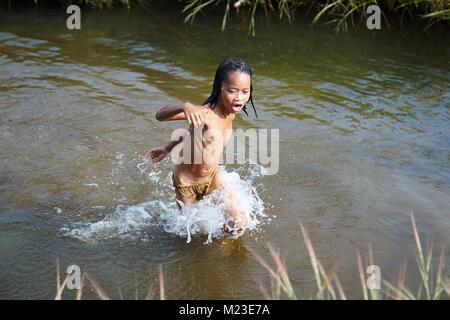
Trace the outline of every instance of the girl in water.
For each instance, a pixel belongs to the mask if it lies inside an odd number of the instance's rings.
[[[167,156],[177,144],[183,143],[182,154],[182,160],[175,165],[172,178],[178,204],[183,213],[184,206],[189,206],[215,191],[219,189],[225,203],[227,223],[224,227],[225,232],[243,231],[248,221],[248,214],[241,209],[231,186],[224,185],[219,168],[219,159],[231,135],[233,121],[237,113],[243,110],[247,115],[246,104],[250,101],[257,117],[252,98],[252,70],[242,59],[229,58],[221,62],[216,71],[211,96],[199,107],[188,102],[178,105],[164,107],[156,113],[156,119],[160,121],[185,120],[189,123],[189,131],[179,139],[168,143],[167,145],[150,149],[147,155],[148,159],[153,163],[159,162]],[[199,147],[202,149],[200,161],[194,159]],[[186,155],[186,151],[194,149],[194,154]]]

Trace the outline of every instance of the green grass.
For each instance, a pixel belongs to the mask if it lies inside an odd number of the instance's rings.
[[[257,9],[262,9],[268,17],[271,13],[277,15],[279,19],[285,18],[292,23],[295,19],[295,13],[301,11],[307,12],[313,15],[312,24],[325,23],[335,25],[335,31],[345,31],[352,27],[365,24],[367,17],[366,8],[371,5],[378,5],[381,9],[383,17],[388,27],[389,27],[388,15],[400,18],[402,24],[405,17],[411,20],[426,20],[426,29],[435,23],[441,21],[448,23],[450,22],[450,6],[448,0],[391,0],[384,1],[376,0],[325,0],[321,1],[309,0],[280,0],[276,1],[264,0],[241,0],[233,2],[232,6],[236,12],[250,16],[249,29],[249,33],[255,36],[255,14]],[[223,6],[225,11],[222,23],[222,31],[226,28],[227,23],[230,12],[230,0],[186,0],[187,4],[184,9],[188,15],[184,21],[193,21],[197,14],[209,6]]]
[[[96,280],[86,272],[83,272],[81,276],[81,284],[80,288],[75,290],[75,300],[82,300],[83,291],[88,288],[93,292],[98,299],[103,300],[110,300],[109,296]],[[159,268],[158,278],[153,282],[157,282],[157,286],[153,283],[147,293],[144,299],[146,300],[150,300],[154,299],[159,289],[159,300],[165,300],[166,296],[165,291],[163,269],[162,265],[160,265]],[[56,289],[55,300],[62,300],[62,296],[65,288],[66,288],[69,275],[69,273],[65,278],[62,283],[60,277],[60,269],[59,262],[57,259],[56,274]],[[118,288],[120,297],[123,301],[123,296],[120,288]],[[138,299],[138,294],[136,288],[135,298]]]
[[[369,5],[378,5],[381,9],[382,15],[387,28],[391,19],[399,19],[402,26],[405,19],[417,22],[424,22],[427,29],[438,22],[450,24],[450,0],[444,0],[319,0],[192,0],[180,0],[183,7],[179,7],[180,1],[174,0],[161,1],[153,0],[59,0],[60,5],[78,4],[86,8],[104,9],[116,7],[130,8],[134,7],[139,8],[151,3],[163,3],[173,6],[177,10],[181,10],[185,15],[184,22],[193,23],[198,14],[214,14],[222,10],[221,29],[225,30],[232,14],[246,16],[248,20],[248,33],[254,36],[256,31],[255,16],[258,11],[264,11],[267,17],[274,16],[279,19],[286,19],[291,23],[295,22],[295,13],[307,13],[311,18],[311,24],[332,24],[336,32],[345,31],[358,26],[364,26],[367,18],[366,10]],[[53,2],[48,0],[28,0],[36,6],[44,6]],[[0,3],[12,5],[11,0],[0,0]]]
[[[361,297],[365,300],[392,299],[397,300],[436,300],[450,297],[450,274],[445,274],[445,266],[444,251],[441,252],[436,274],[431,264],[433,253],[433,240],[429,241],[425,250],[419,236],[413,214],[411,220],[415,244],[416,261],[421,281],[414,292],[405,286],[406,272],[406,263],[401,264],[396,284],[383,280],[381,289],[368,289],[366,283],[366,268],[359,252],[356,253],[358,273],[362,291]],[[314,299],[318,300],[329,299],[347,299],[337,273],[336,264],[327,273],[316,255],[310,238],[305,228],[301,225],[302,234],[312,267],[315,281],[315,293],[310,296],[294,292],[289,279],[287,267],[270,245],[269,248],[272,259],[273,267],[259,255],[255,252],[252,252],[258,262],[269,271],[272,281],[271,285],[272,289],[271,293],[260,283],[261,294],[268,299],[296,299],[301,296],[305,299]],[[371,246],[369,244],[368,265],[374,265],[375,262]]]
[[[375,265],[375,259],[370,244],[368,251],[368,265],[364,264],[361,254],[357,251],[356,256],[358,276],[361,286],[361,298],[365,300],[391,299],[396,300],[434,300],[450,298],[450,275],[445,273],[445,261],[443,251],[441,252],[436,274],[432,265],[433,247],[433,240],[429,241],[428,248],[424,248],[419,235],[413,215],[411,215],[411,220],[415,245],[416,261],[420,276],[420,282],[414,292],[405,286],[406,274],[406,263],[401,264],[396,284],[383,280],[380,289],[368,289],[366,283],[366,275],[365,271],[369,265]],[[302,234],[311,265],[314,281],[314,286],[312,292],[295,292],[290,279],[288,269],[279,252],[269,244],[268,248],[272,261],[268,262],[254,250],[249,249],[255,259],[269,274],[271,279],[269,285],[257,282],[260,291],[263,297],[270,300],[288,299],[295,300],[301,299],[324,300],[346,300],[347,296],[337,274],[338,264],[334,264],[327,272],[316,255],[310,236],[304,226],[300,225]],[[74,298],[78,300],[82,298],[83,288],[89,287],[99,299],[106,300],[110,298],[97,282],[87,273],[83,271],[81,281],[82,285],[80,289],[76,290]],[[159,299],[164,300],[166,296],[162,266],[160,264],[158,277],[154,280],[158,283],[151,285],[145,299],[153,299],[159,290]],[[61,284],[59,267],[59,263],[57,260],[56,276],[57,282],[55,299],[60,300],[67,283],[68,275]],[[119,288],[120,297],[123,298]]]

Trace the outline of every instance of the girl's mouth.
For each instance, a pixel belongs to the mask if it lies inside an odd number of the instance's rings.
[[[242,107],[242,104],[232,104],[232,110],[237,113],[238,112],[242,109],[243,105]]]

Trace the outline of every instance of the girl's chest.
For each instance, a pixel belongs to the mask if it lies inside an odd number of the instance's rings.
[[[202,140],[204,145],[213,144],[221,144],[225,145],[231,137],[232,133],[232,125],[227,123],[211,123],[205,122],[205,127],[204,127]]]

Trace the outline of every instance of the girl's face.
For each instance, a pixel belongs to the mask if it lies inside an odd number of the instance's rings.
[[[222,82],[222,85],[220,97],[221,101],[227,112],[235,114],[241,111],[245,104],[249,101],[250,95],[251,78],[250,75],[239,71],[234,71],[229,74],[226,80]]]

